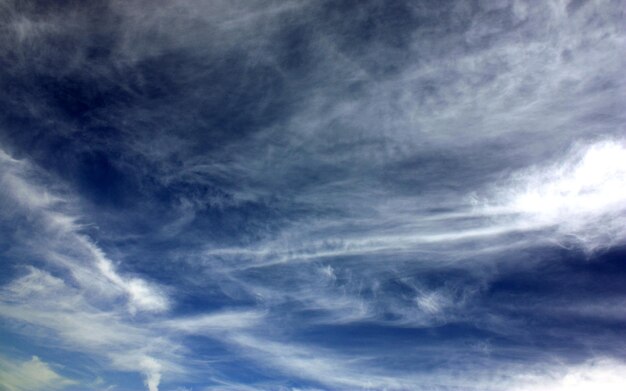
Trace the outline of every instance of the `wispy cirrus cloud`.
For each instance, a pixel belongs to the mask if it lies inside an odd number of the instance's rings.
[[[21,244],[28,255],[44,258],[44,263],[38,267],[23,265],[20,275],[0,291],[0,312],[4,318],[23,324],[35,326],[39,333],[35,338],[59,340],[51,345],[93,354],[105,360],[111,367],[124,371],[138,371],[144,373],[146,386],[152,391],[157,390],[163,373],[176,376],[186,370],[180,365],[185,349],[177,340],[177,335],[206,332],[210,335],[243,327],[249,327],[262,318],[262,314],[234,312],[205,315],[194,318],[142,319],[144,315],[169,311],[169,299],[161,288],[138,277],[127,277],[120,273],[103,251],[84,234],[77,214],[78,207],[59,194],[50,194],[40,182],[44,179],[29,162],[14,159],[2,152],[2,180],[5,200],[17,206],[11,213],[28,213],[33,221],[31,228],[37,235],[37,241],[24,240]],[[74,383],[58,377],[57,387],[61,388]],[[42,376],[54,383],[53,372],[43,371]],[[33,361],[25,370],[41,362]],[[55,276],[42,268],[55,270]],[[38,380],[34,378],[32,388]],[[48,386],[42,383],[42,389]]]
[[[615,310],[624,300],[622,269],[626,181],[624,167],[625,40],[620,1],[470,2],[195,1],[176,2],[106,1],[96,3],[5,1],[0,6],[0,146],[0,256],[4,260],[0,308],[7,329],[37,344],[68,353],[68,363],[83,369],[78,353],[95,359],[108,385],[135,389],[143,385],[128,373],[141,374],[146,389],[439,389],[444,390],[585,387],[589,379],[609,378],[608,388],[620,383],[623,317]],[[35,347],[22,346],[23,356],[41,355]]]

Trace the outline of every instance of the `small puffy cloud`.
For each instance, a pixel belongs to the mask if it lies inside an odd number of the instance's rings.
[[[26,391],[49,390],[59,390],[75,384],[77,382],[61,375],[54,371],[49,364],[43,361],[39,357],[33,356],[29,361],[18,361],[0,356],[0,389],[8,391]]]
[[[145,383],[149,390],[150,391],[158,391],[158,387],[161,380],[161,375],[162,367],[160,363],[156,360],[151,357],[145,357],[140,360],[140,365],[146,377],[145,379]]]
[[[428,314],[434,315],[439,313],[451,305],[449,298],[442,294],[437,292],[426,292],[428,293],[419,294],[415,300],[417,305],[420,310]]]
[[[135,311],[137,309],[154,312],[160,312],[168,309],[169,304],[167,298],[163,294],[143,280],[138,278],[134,278],[127,280],[124,284],[130,298],[131,311]]]

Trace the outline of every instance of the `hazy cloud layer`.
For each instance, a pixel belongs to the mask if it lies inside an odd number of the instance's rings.
[[[625,2],[619,1],[307,1],[0,1],[0,337],[4,348],[0,361],[0,389],[195,390],[560,390],[623,389],[625,322],[626,155]]]
[[[76,383],[74,381],[64,377],[55,372],[47,363],[41,361],[37,356],[33,356],[31,359],[23,362],[17,362],[4,358],[0,358],[0,379],[2,379],[2,389],[8,391],[61,389]]]

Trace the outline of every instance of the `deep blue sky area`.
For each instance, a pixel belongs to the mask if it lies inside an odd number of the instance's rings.
[[[626,389],[626,34],[624,0],[489,1],[148,0],[0,0],[0,391],[262,391],[379,390],[470,391],[614,391]]]

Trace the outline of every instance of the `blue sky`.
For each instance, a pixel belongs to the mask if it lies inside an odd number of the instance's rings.
[[[74,390],[129,391],[323,390],[550,391],[624,390],[626,386],[626,110],[624,1],[238,1],[69,1],[0,0],[0,391]]]

